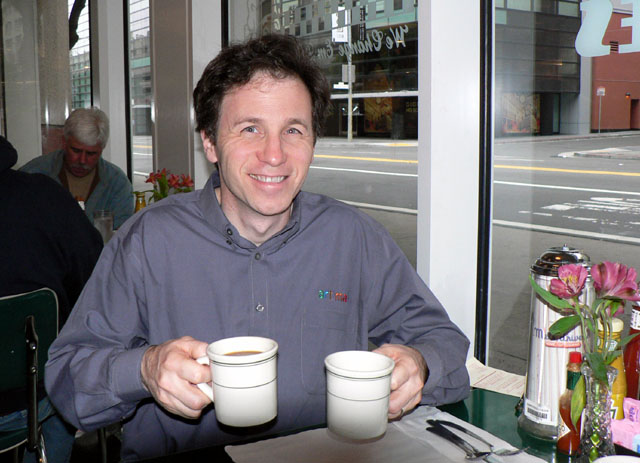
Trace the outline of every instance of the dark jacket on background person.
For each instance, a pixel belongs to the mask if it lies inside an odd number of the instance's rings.
[[[101,235],[93,226],[77,203],[61,185],[45,175],[24,173],[11,169],[17,162],[17,152],[5,138],[0,137],[0,236],[0,297],[23,293],[46,287],[52,289],[57,295],[59,307],[59,329],[63,325],[92,271],[103,247]],[[0,400],[0,415],[26,408],[25,391],[15,391],[15,394],[3,394]],[[38,397],[44,397],[44,388],[40,386]]]

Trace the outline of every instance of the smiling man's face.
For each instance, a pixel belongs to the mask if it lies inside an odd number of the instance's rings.
[[[305,85],[298,78],[288,77],[280,80],[264,74],[257,74],[245,85],[232,90],[222,100],[215,145],[202,134],[204,147],[209,161],[218,163],[221,182],[220,193],[221,206],[230,221],[239,228],[239,224],[266,223],[284,227],[289,219],[292,201],[300,190],[308,172],[313,157],[314,141],[311,97]]]

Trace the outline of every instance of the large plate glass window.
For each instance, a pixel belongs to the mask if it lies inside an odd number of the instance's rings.
[[[230,42],[245,40],[249,37],[270,32],[294,35],[302,40],[316,57],[331,85],[331,106],[325,137],[318,141],[315,158],[304,188],[309,191],[327,194],[361,208],[386,226],[414,265],[416,260],[418,88],[417,63],[418,31],[416,2],[411,0],[377,1],[353,0],[250,0],[228,2]]]
[[[530,336],[539,334],[530,324],[531,291],[528,279],[530,266],[549,248],[566,245],[581,250],[595,263],[605,260],[617,261],[640,267],[640,194],[637,185],[640,174],[640,70],[640,43],[633,43],[638,34],[633,19],[632,2],[602,1],[501,0],[495,2],[495,116],[491,292],[490,302],[489,365],[525,375]]]

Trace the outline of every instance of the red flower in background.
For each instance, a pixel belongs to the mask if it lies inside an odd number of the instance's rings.
[[[167,182],[168,180],[168,186],[171,188],[179,188],[180,186],[180,178],[178,175],[172,174],[168,177]]]
[[[182,187],[186,187],[193,188],[194,184],[194,183],[190,176],[189,175],[181,174],[181,185]]]
[[[172,174],[165,168],[156,172],[150,172],[144,183],[150,183],[153,185],[153,189],[134,193],[145,193],[150,192],[152,195],[149,201],[157,201],[166,197],[171,194],[182,193],[193,191],[194,183],[189,175],[181,174],[180,175]]]

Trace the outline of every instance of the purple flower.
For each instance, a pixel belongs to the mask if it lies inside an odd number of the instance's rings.
[[[598,298],[614,298],[632,301],[640,301],[640,295],[636,281],[637,274],[635,269],[631,267],[628,268],[623,264],[606,261],[591,268],[591,273],[594,283],[594,287]]]
[[[588,273],[586,268],[578,264],[569,264],[558,267],[558,278],[551,281],[550,286],[550,292],[555,295],[564,299],[568,299],[579,296],[583,289]]]

